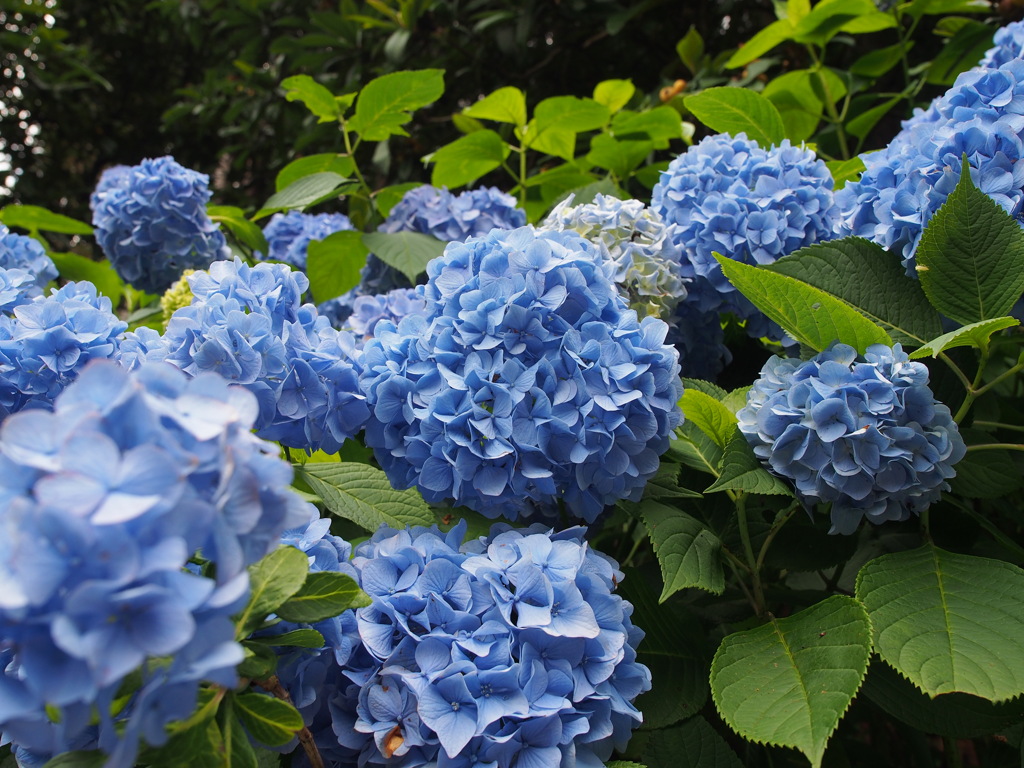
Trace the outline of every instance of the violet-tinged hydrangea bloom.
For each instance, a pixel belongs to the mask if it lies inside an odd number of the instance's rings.
[[[680,265],[681,251],[672,238],[672,227],[665,225],[659,214],[638,200],[622,200],[598,194],[592,203],[573,206],[572,195],[555,207],[538,227],[538,231],[575,231],[585,238],[603,244],[615,266],[614,279],[629,306],[641,316],[650,315],[668,321],[677,305],[686,298],[687,292]]]
[[[83,366],[92,359],[113,357],[117,349],[119,336],[128,326],[113,313],[109,298],[98,295],[95,286],[87,282],[66,284],[46,297],[41,296],[14,307],[12,316],[0,314],[0,418],[28,407],[48,408],[60,392],[77,377]],[[3,283],[0,277],[0,298]]]
[[[588,547],[580,527],[557,533],[538,525],[520,531],[497,525],[490,536],[462,544],[464,522],[448,533],[422,528],[398,531],[382,527],[370,540],[358,546],[352,562],[373,605],[355,611],[356,631],[349,631],[352,643],[328,686],[331,732],[321,720],[312,730],[319,744],[334,742],[333,755],[341,764],[384,765],[402,768],[427,764],[448,768],[488,765],[500,768],[529,765],[569,768],[602,765],[615,748],[623,749],[642,716],[631,702],[650,687],[650,671],[636,660],[636,648],[644,633],[631,624],[632,606],[612,592],[623,576],[613,561]]]
[[[688,263],[698,277],[709,281],[713,291],[694,286],[707,311],[729,311],[748,321],[747,332],[756,337],[767,335],[781,340],[781,329],[771,322],[731,285],[712,254],[716,253],[749,264],[768,264],[802,247],[832,238],[838,211],[833,200],[832,177],[824,163],[810,150],[785,141],[766,151],[741,133],[734,137],[724,134],[709,136],[674,159],[652,191],[652,207],[666,223],[676,225],[672,237],[683,252],[684,272]]]
[[[217,259],[231,258],[223,234],[206,213],[206,204],[211,196],[207,176],[181,166],[169,156],[141,161],[139,165],[128,168],[121,166],[106,171],[91,199],[96,239],[111,264],[122,278],[137,288],[153,293],[163,293],[187,268],[204,269]]]
[[[916,275],[915,253],[924,228],[955,187],[962,170],[962,156],[966,153],[973,183],[1010,214],[1024,221],[1024,60],[1015,57],[997,67],[977,68],[961,74],[948,92],[903,124],[902,130],[884,150],[862,156],[866,169],[858,181],[847,184],[835,197],[841,211],[836,233],[865,237],[898,254],[909,275]]]
[[[345,327],[352,330],[359,339],[366,340],[373,337],[376,326],[381,320],[386,320],[396,325],[405,317],[415,315],[426,316],[426,302],[423,296],[422,287],[394,289],[383,295],[358,296],[354,301],[352,314],[348,317]]]
[[[17,270],[32,276],[32,284],[26,284],[23,292],[26,300],[42,295],[46,286],[58,277],[56,266],[48,255],[40,242],[33,238],[13,233],[0,224],[0,269]],[[2,300],[0,300],[0,311],[10,311],[3,308]]]
[[[990,67],[997,68],[1011,60],[1021,58],[1024,53],[1024,21],[1015,21],[1001,28],[996,32],[993,40],[994,46],[988,50],[983,58],[979,63],[979,67]]]
[[[838,344],[808,361],[774,357],[767,362],[748,395],[747,406],[738,412],[739,427],[766,468],[794,483],[797,496],[806,503],[831,502],[832,533],[853,534],[864,516],[873,523],[906,520],[938,499],[955,473],[953,467],[967,450],[947,407],[936,401],[928,385],[928,369],[921,363],[911,362],[899,346],[871,345],[862,359],[851,346]]]
[[[488,516],[556,515],[560,501],[572,515],[593,521],[606,505],[624,498],[638,499],[682,417],[676,404],[681,394],[678,354],[664,343],[668,326],[656,317],[641,320],[627,308],[612,279],[612,265],[600,247],[572,232],[536,232],[531,226],[452,244],[428,265],[427,316],[406,317],[396,326],[382,320],[364,348],[362,383],[372,410],[365,438],[396,488],[417,485],[427,501],[463,504]]]
[[[274,214],[263,230],[270,250],[266,255],[258,252],[255,255],[258,260],[269,259],[284,262],[302,270],[306,269],[307,253],[310,242],[322,240],[335,232],[355,229],[347,216],[337,213],[307,214],[295,210],[284,213]]]
[[[192,375],[209,370],[245,387],[255,395],[260,405],[256,426],[259,436],[299,449],[337,452],[343,442],[360,431],[369,414],[358,380],[358,370],[354,362],[355,340],[350,333],[337,331],[311,304],[301,304],[301,297],[308,286],[308,279],[285,264],[265,263],[250,267],[238,260],[218,262],[188,277],[193,295],[192,304],[174,311],[160,344],[135,336],[131,342],[135,350],[140,343],[148,348],[147,359],[166,360]]]
[[[98,748],[109,754],[108,767],[134,766],[139,740],[158,746],[168,739],[166,725],[193,712],[200,680],[231,688],[237,683],[235,667],[243,658],[231,618],[248,601],[248,566],[277,546],[282,531],[307,519],[309,507],[288,490],[293,470],[277,456],[277,448],[250,433],[258,407],[252,395],[212,374],[190,379],[166,364],[147,365],[132,374],[111,361],[96,361],[56,400],[53,412],[33,410],[11,416],[0,429],[0,650],[1,732],[27,763],[75,748]],[[215,565],[216,579],[186,567],[194,552]]]

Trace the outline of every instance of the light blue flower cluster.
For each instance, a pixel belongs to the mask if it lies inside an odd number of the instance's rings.
[[[307,253],[310,242],[322,240],[335,232],[355,229],[346,215],[336,213],[308,214],[293,210],[283,214],[275,214],[262,231],[268,241],[269,251],[266,255],[258,252],[254,256],[259,260],[269,259],[287,263],[301,270],[306,270]]]
[[[885,149],[862,156],[866,169],[859,180],[848,184],[835,195],[841,211],[837,234],[862,236],[898,253],[909,275],[916,276],[914,255],[925,226],[955,187],[962,170],[962,156],[966,153],[973,182],[1009,213],[1021,220],[1024,205],[1024,60],[1013,57],[997,67],[977,68],[961,74],[948,92],[903,124],[901,131]]]
[[[428,266],[427,317],[407,317],[397,325],[378,322],[375,338],[365,344],[363,383],[373,414],[367,425],[366,440],[397,489],[417,485],[428,502],[452,501],[491,516],[555,515],[561,502],[571,515],[593,521],[606,505],[624,498],[637,498],[655,470],[681,415],[676,404],[681,394],[677,351],[664,344],[667,326],[658,318],[639,319],[626,307],[612,279],[612,266],[596,245],[571,232],[535,232],[531,226],[452,244]]]
[[[1015,21],[1001,28],[996,32],[993,40],[994,46],[988,50],[983,58],[979,63],[979,67],[999,67],[1011,60],[1021,58],[1024,53],[1024,21]]]
[[[308,286],[308,279],[285,264],[265,263],[250,267],[237,260],[216,262],[206,271],[199,271],[188,277],[193,295],[192,305],[174,311],[162,340],[133,336],[131,355],[137,357],[140,346],[146,348],[146,359],[166,360],[192,375],[211,370],[251,391],[260,403],[256,426],[259,436],[293,448],[337,452],[343,442],[360,431],[369,414],[358,381],[359,371],[354,362],[355,340],[350,333],[338,331],[309,304],[301,305],[301,297]]]
[[[113,357],[117,351],[120,335],[128,326],[113,313],[109,298],[98,295],[95,286],[87,282],[70,282],[46,297],[40,296],[14,307],[12,316],[0,313],[0,419],[25,408],[48,408],[60,392],[77,377],[83,366],[92,359]],[[3,277],[0,275],[0,296],[2,296]]]
[[[107,768],[131,768],[141,739],[156,746],[167,740],[166,724],[192,714],[201,680],[231,687],[237,683],[235,667],[243,658],[231,617],[248,601],[248,566],[277,546],[282,531],[303,522],[310,508],[287,489],[293,473],[273,447],[250,433],[258,405],[250,394],[211,374],[192,379],[164,364],[147,365],[132,374],[112,361],[96,361],[56,400],[53,412],[32,410],[11,416],[0,429],[0,523],[0,729],[3,741],[13,743],[23,764],[37,764],[54,754],[78,748],[98,748],[109,754]],[[216,573],[208,577],[190,559],[198,550]]]
[[[188,268],[203,269],[216,259],[231,258],[223,233],[207,214],[205,206],[211,196],[207,176],[181,166],[170,155],[155,159],[147,159],[132,167],[118,166],[105,172],[91,198],[96,239],[112,266],[124,280],[139,289],[153,293],[162,293]]]
[[[396,325],[405,317],[415,315],[426,316],[426,302],[423,296],[422,287],[417,288],[396,288],[383,295],[360,296],[355,299],[352,314],[347,318],[346,327],[352,330],[360,339],[367,340],[373,337],[376,326],[381,320],[386,320]]]
[[[4,225],[0,224],[0,313],[10,313],[14,307],[42,295],[46,285],[58,277],[57,269],[41,244],[33,238],[10,232]]]
[[[614,279],[629,306],[641,316],[650,315],[668,321],[677,305],[686,298],[687,292],[681,270],[681,251],[672,238],[672,227],[665,225],[658,213],[637,200],[622,200],[598,194],[591,203],[574,206],[571,195],[551,211],[539,227],[538,231],[573,231],[594,242],[603,245],[614,265]]]
[[[928,369],[921,363],[911,362],[899,346],[872,345],[861,359],[851,346],[837,344],[808,361],[777,357],[770,358],[748,395],[747,406],[738,412],[739,427],[764,465],[794,483],[797,496],[806,503],[831,502],[832,533],[853,534],[864,516],[873,523],[906,520],[938,499],[955,473],[953,467],[965,454],[966,448],[948,408],[937,401],[928,385]]]
[[[319,745],[333,741],[340,764],[383,765],[404,768],[429,764],[444,768],[538,766],[567,768],[602,765],[614,748],[622,749],[642,716],[631,702],[651,685],[649,669],[636,661],[636,648],[644,633],[631,623],[632,606],[612,592],[624,576],[613,561],[589,548],[579,527],[556,533],[538,525],[520,531],[497,525],[490,536],[462,544],[466,524],[461,523],[447,534],[435,528],[381,529],[357,548],[352,562],[373,605],[356,610],[357,633],[333,683],[329,705],[332,729],[312,729]]]
[[[781,340],[782,330],[772,323],[731,285],[712,254],[717,253],[748,264],[768,264],[802,247],[833,237],[837,213],[832,190],[833,180],[826,166],[811,150],[785,141],[767,151],[741,133],[734,137],[724,134],[709,136],[672,161],[653,190],[651,207],[668,223],[676,225],[672,238],[683,251],[684,265],[689,264],[698,279],[694,289],[702,311],[728,311],[748,321],[747,330],[754,338],[766,335]],[[700,284],[701,278],[709,282],[713,291]]]

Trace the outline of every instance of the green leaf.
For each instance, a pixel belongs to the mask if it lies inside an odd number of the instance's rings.
[[[415,489],[399,491],[394,489],[383,471],[365,464],[325,463],[320,464],[309,463],[297,468],[297,472],[321,498],[331,512],[354,523],[373,533],[382,523],[394,528],[402,528],[408,525],[430,526],[435,520],[430,508]]]
[[[74,253],[61,253],[49,252],[49,256],[53,260],[59,274],[64,279],[70,281],[87,281],[92,283],[96,286],[99,293],[110,298],[111,302],[114,307],[119,305],[124,292],[124,283],[108,261],[98,262]]]
[[[931,697],[951,692],[969,693],[999,703],[1024,693],[1024,616],[1024,570],[1007,562],[947,552],[928,544],[919,549],[880,556],[864,565],[857,576],[856,593],[871,617],[875,649],[881,658]]]
[[[300,101],[315,115],[319,118],[318,122],[322,123],[336,121],[341,117],[342,111],[332,92],[308,75],[297,75],[285,79],[281,84],[286,91],[285,97],[289,102]]]
[[[863,140],[874,127],[891,109],[902,101],[902,97],[898,96],[889,99],[857,115],[846,123],[847,132]]]
[[[850,34],[862,34],[875,32],[887,29],[895,28],[897,24],[895,17],[890,13],[876,10],[876,11],[858,16],[847,23],[839,31]]]
[[[648,768],[742,768],[742,763],[724,739],[712,727],[704,717],[697,715],[677,725],[652,732],[643,755]]]
[[[703,39],[695,26],[691,25],[686,34],[678,42],[675,49],[682,63],[695,75],[701,68],[701,62],[704,54],[705,46]]]
[[[429,236],[414,232],[403,232],[391,233],[373,232],[364,234],[362,238],[364,245],[382,261],[398,270],[408,278],[414,285],[418,276],[425,272],[429,262],[443,253],[446,243]]]
[[[823,0],[814,6],[809,14],[798,21],[794,27],[792,36],[797,42],[821,46],[825,44],[837,33],[859,17],[877,13],[877,9],[872,0]]]
[[[812,72],[804,69],[784,73],[772,79],[764,88],[763,95],[771,101],[779,111],[785,130],[785,136],[795,143],[805,141],[813,136],[820,122],[824,107],[823,102],[815,95]]]
[[[353,175],[355,170],[355,164],[349,156],[334,153],[323,153],[300,158],[289,163],[278,173],[275,182],[275,190],[279,192],[303,177],[323,172],[331,172],[347,178]]]
[[[1024,233],[1014,217],[1007,213],[992,199],[976,188],[968,172],[963,172],[956,187],[925,228],[916,253],[917,269],[923,289],[934,307],[940,312],[964,325],[1006,316],[1024,291]]]
[[[784,481],[769,472],[763,467],[754,454],[745,437],[734,427],[723,456],[718,479],[704,493],[710,493],[731,490],[760,494],[793,496],[792,490]]]
[[[654,476],[650,478],[644,488],[643,499],[704,498],[702,494],[680,486],[679,480],[682,464],[667,460],[663,457]]]
[[[347,126],[359,134],[364,141],[381,141],[392,135],[408,135],[402,126],[412,118],[410,112],[435,102],[444,92],[443,70],[437,69],[394,72],[371,80],[360,92],[355,105],[355,112]]]
[[[510,153],[509,145],[495,131],[485,129],[462,136],[454,141],[441,147],[428,158],[434,165],[431,177],[431,184],[440,187],[444,186],[453,189],[470,183],[501,166]]]
[[[889,715],[923,732],[956,739],[970,739],[998,732],[1024,719],[1024,698],[1001,704],[995,704],[979,697],[958,693],[950,693],[931,699],[885,664],[877,662],[871,665],[860,695],[865,696]]]
[[[936,357],[944,350],[957,347],[968,346],[980,349],[987,349],[992,335],[1002,330],[1020,325],[1020,321],[1012,317],[1000,317],[967,325],[940,336],[928,342],[910,355],[911,359],[918,359],[929,356]]]
[[[593,165],[610,171],[620,179],[625,179],[629,177],[630,173],[640,165],[654,149],[654,143],[648,140],[638,141],[620,141],[605,132],[594,136],[591,142],[590,150],[586,156],[586,160]]]
[[[801,281],[775,271],[749,265],[715,254],[724,274],[755,306],[780,325],[798,341],[819,352],[824,350],[836,340],[854,347],[861,355],[871,344],[882,343],[892,347],[893,342],[886,331],[868,319],[849,304]]]
[[[833,596],[787,618],[770,620],[768,624],[726,636],[716,653],[711,666],[711,686],[714,702],[723,720],[739,734],[753,741],[794,748],[806,755],[814,768],[819,768],[828,741],[857,691],[866,673],[871,650],[871,625],[863,606],[851,597]]]
[[[269,253],[269,247],[261,229],[246,218],[242,209],[230,206],[207,206],[207,213],[211,220],[226,227],[239,242],[254,252],[265,254]]]
[[[611,116],[611,111],[607,106],[591,99],[572,96],[557,96],[545,99],[536,106],[534,113],[537,129],[541,131],[554,127],[564,131],[577,132],[596,130],[607,124]]]
[[[719,473],[718,469],[724,454],[723,449],[694,424],[690,422],[684,422],[677,430],[678,439],[671,444],[678,452],[684,464],[699,471],[712,474],[717,478]]]
[[[670,610],[657,602],[656,579],[647,578],[646,572],[629,570],[617,592],[634,606],[632,621],[645,629],[645,638],[637,648],[637,661],[651,669],[652,689],[638,697],[634,703],[644,714],[644,729],[654,729],[666,727],[694,715],[702,709],[708,697],[708,672],[706,640],[699,621],[684,605],[674,602]]]
[[[575,154],[576,132],[556,126],[552,126],[538,130],[535,121],[530,121],[525,134],[524,147],[569,161],[573,161]]]
[[[310,241],[307,251],[307,261],[306,270],[310,283],[310,288],[315,302],[320,303],[340,296],[359,284],[361,277],[361,270],[365,265],[369,251],[362,239],[362,233],[355,231],[340,231],[331,234],[322,240]]]
[[[743,66],[765,54],[777,45],[791,38],[794,32],[794,25],[788,20],[783,19],[774,22],[760,31],[735,52],[725,63],[725,68],[735,68]]]
[[[769,271],[799,280],[844,301],[866,318],[889,333],[894,341],[917,347],[941,332],[940,318],[928,302],[919,281],[907,276],[899,260],[879,245],[863,239],[850,237],[811,245],[788,255],[766,267]]]
[[[926,76],[926,83],[936,85],[952,85],[958,75],[976,65],[987,50],[992,44],[995,28],[978,21],[967,20],[946,44],[932,62]]]
[[[93,234],[93,228],[88,224],[66,216],[52,212],[45,208],[32,205],[23,205],[11,204],[0,209],[0,222],[9,227],[15,227],[25,229],[32,232],[43,231],[73,235],[89,235]]]
[[[687,388],[684,392],[680,402],[685,418],[693,423],[724,449],[734,433],[737,422],[736,416],[724,405],[717,399],[694,388]]]
[[[778,144],[785,138],[785,128],[780,114],[772,102],[763,96],[747,89],[735,87],[714,87],[686,97],[684,101],[685,107],[693,113],[695,117],[713,131],[735,135],[742,132],[765,149]]]
[[[378,211],[383,218],[387,218],[392,209],[404,196],[409,191],[423,185],[417,182],[411,182],[386,187],[379,190],[375,193],[375,203]]]
[[[622,111],[616,114],[611,123],[611,131],[618,141],[637,140],[651,140],[656,148],[663,149],[668,147],[668,141],[683,139],[683,125],[681,115],[670,106],[658,106],[651,110],[640,112]]]
[[[243,661],[237,666],[237,672],[240,677],[255,679],[264,679],[276,673],[278,655],[268,646],[249,640],[243,640],[241,644],[244,654]]]
[[[605,768],[648,768],[645,765],[631,761],[615,760],[605,764]]]
[[[836,160],[827,162],[826,164],[834,180],[834,189],[837,191],[845,186],[850,181],[859,178],[866,169],[863,160],[859,155],[848,160]]]
[[[981,452],[969,451],[956,465],[956,476],[950,480],[951,491],[958,496],[973,498],[996,499],[1007,496],[1021,487],[1024,481],[1019,461],[1020,453],[1007,450],[994,449]],[[967,445],[999,442],[993,436],[980,430],[965,428],[961,428],[960,433]]]
[[[159,768],[173,768],[187,764],[191,768],[224,768],[226,747],[217,723],[211,719],[207,719],[194,726],[175,734],[161,748],[143,750],[139,757],[139,764]]]
[[[278,607],[275,612],[279,617],[287,621],[310,624],[337,616],[349,609],[370,606],[370,599],[353,579],[345,574],[329,571],[310,573],[301,589],[286,602]]]
[[[293,546],[281,546],[270,553],[249,567],[250,589],[250,596],[248,604],[236,620],[239,638],[246,636],[262,622],[266,616],[275,612],[278,607],[301,589],[307,577],[309,565],[307,555]]]
[[[268,695],[248,692],[234,695],[234,707],[239,719],[246,727],[253,738],[257,741],[268,746],[283,746],[293,739],[295,734],[305,726],[301,715],[291,704]]]
[[[636,89],[631,80],[623,79],[613,79],[600,82],[594,87],[593,100],[607,107],[611,113],[615,113],[622,109],[628,103],[635,93]]]
[[[296,647],[314,649],[322,649],[325,645],[324,636],[319,632],[312,629],[298,629],[277,635],[263,636],[250,638],[249,642],[265,644],[274,647]]]
[[[471,117],[512,124],[516,126],[524,126],[527,121],[527,112],[525,96],[520,89],[510,86],[498,89],[464,110],[463,114]]]
[[[645,500],[638,505],[638,510],[648,530],[661,570],[664,587],[658,601],[663,602],[679,590],[694,587],[716,594],[724,592],[724,574],[721,558],[721,543],[714,533],[702,523],[684,512],[652,500]]]
[[[874,79],[880,77],[890,70],[900,62],[904,53],[909,51],[914,45],[913,41],[906,42],[869,51],[855,61],[850,68],[851,74]]]
[[[98,750],[76,750],[58,755],[45,763],[43,768],[102,768],[106,763],[107,755]]]
[[[234,702],[235,696],[229,696],[219,714],[218,719],[223,737],[224,747],[226,752],[224,764],[226,768],[258,768],[257,758],[248,736],[240,721],[236,717],[234,710]]]
[[[349,180],[333,172],[320,172],[301,177],[270,197],[263,206],[252,218],[257,220],[278,211],[297,209],[302,209],[329,198],[340,186]]]

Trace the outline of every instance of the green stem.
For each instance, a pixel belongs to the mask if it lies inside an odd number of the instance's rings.
[[[772,526],[767,535],[765,540],[762,545],[755,562],[755,568],[758,573],[761,571],[768,551],[771,544],[776,536],[782,528],[792,517],[798,508],[799,502],[795,500],[790,506],[777,514]]]
[[[527,191],[526,193],[525,181],[527,171],[526,152],[526,148],[524,145],[520,150],[520,163],[519,176],[520,206],[525,208]]]
[[[627,556],[621,562],[622,567],[626,567],[632,564],[632,559],[638,550],[642,542],[646,541],[647,537],[643,535],[639,536],[636,535],[637,521],[635,521],[630,531],[634,537],[634,542]]]
[[[944,352],[940,352],[938,358],[944,362],[950,368],[960,381],[964,388],[969,391],[971,388],[971,382],[961,368]]]
[[[1024,548],[1015,542],[995,525],[989,517],[980,513],[971,506],[954,497],[950,497],[948,500],[970,517],[989,533],[995,541],[1014,556],[1018,562],[1024,562]]]
[[[347,156],[352,160],[353,171],[361,186],[365,195],[368,195],[370,191],[367,183],[357,164],[355,156],[355,151],[361,140],[357,140],[355,144],[352,143],[346,124],[343,120],[340,125]]]
[[[1024,426],[992,421],[974,419],[973,425],[980,428],[986,428],[1003,430],[1024,432]]]
[[[842,124],[842,120],[836,108],[835,103],[829,91],[827,83],[822,73],[823,65],[813,46],[808,45],[807,49],[815,66],[813,72],[819,82],[822,92],[825,97],[824,106],[831,122],[835,125],[837,138],[843,161],[851,158],[846,134]]]
[[[966,450],[969,452],[989,450],[999,450],[1001,449],[1017,451],[1024,451],[1024,444],[994,443],[987,444],[976,444],[967,446]]]
[[[976,388],[975,393],[976,397],[981,395],[993,387],[1005,380],[1015,375],[1024,369],[1024,354],[1022,354],[1021,359],[1018,360],[1018,363],[997,376],[989,382],[982,386]]]
[[[958,741],[954,738],[950,737],[943,737],[943,745],[946,758],[946,765],[950,768],[963,768],[963,763]]]
[[[753,550],[746,507],[746,494],[740,494],[737,500],[737,509],[739,528],[749,570],[751,575],[754,607],[758,617],[763,617],[765,613],[765,604],[763,586],[761,581],[759,568]]]
[[[314,739],[308,727],[304,726],[296,734],[298,739],[304,750],[312,768],[324,768],[324,763]],[[268,678],[252,681],[257,685],[270,693],[277,698],[289,704],[293,704],[290,696],[275,675]]]

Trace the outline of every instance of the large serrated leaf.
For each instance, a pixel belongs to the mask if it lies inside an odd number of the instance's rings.
[[[767,471],[757,459],[743,434],[734,426],[729,441],[726,445],[717,480],[704,491],[710,493],[732,490],[759,494],[792,496],[792,490],[783,480]]]
[[[283,189],[277,192],[268,199],[260,210],[251,217],[254,221],[278,211],[296,209],[300,210],[329,197],[340,187],[349,180],[335,172],[323,171],[300,177]]]
[[[734,432],[737,422],[736,416],[722,403],[718,399],[695,388],[685,388],[680,404],[686,419],[694,424],[724,449]]]
[[[463,136],[439,148],[428,159],[435,164],[431,176],[431,185],[453,189],[470,183],[499,167],[511,152],[509,146],[494,130],[482,129]]]
[[[767,625],[726,636],[712,661],[710,680],[713,700],[723,720],[744,737],[759,742],[794,748],[806,755],[814,768],[819,768],[828,741],[857,691],[867,670],[871,647],[871,626],[863,606],[851,597],[834,596],[787,618],[770,620]]]
[[[918,281],[908,277],[898,259],[879,245],[861,238],[848,238],[820,243],[803,248],[766,267],[770,271],[794,278],[843,300],[864,316],[888,332],[894,341],[918,347],[942,332],[939,315],[931,306]]]
[[[715,731],[704,717],[698,715],[672,727],[658,730],[651,734],[642,756],[649,768],[742,768],[742,763],[723,738]]]
[[[1017,221],[986,194],[976,188],[969,172],[963,172],[956,187],[925,228],[916,252],[917,267],[922,286],[932,304],[938,311],[964,325],[984,320],[1006,316],[1024,291],[1024,232]]]
[[[340,296],[359,284],[362,270],[369,252],[362,240],[362,234],[355,231],[339,231],[331,234],[322,240],[311,241],[308,246],[306,272],[310,282],[310,288],[315,302],[320,303]]]
[[[485,97],[464,110],[463,114],[476,118],[508,123],[518,126],[524,126],[527,121],[527,112],[525,96],[521,90],[511,86],[500,88]]]
[[[861,354],[872,344],[881,343],[891,347],[893,342],[888,333],[855,309],[852,305],[802,281],[761,267],[756,267],[715,254],[725,276],[762,312],[781,326],[797,340],[818,352],[822,351],[838,340],[853,347]]]
[[[1006,562],[948,552],[928,544],[916,550],[885,555],[864,564],[857,577],[856,593],[871,615],[875,649],[881,658],[930,696],[959,691],[1000,703],[1024,692],[1024,612],[1024,570]]]
[[[763,96],[748,89],[735,87],[713,87],[684,98],[684,105],[699,120],[714,131],[732,134],[745,133],[747,137],[765,148],[779,144],[785,137],[785,128],[780,114],[772,102]]]
[[[381,141],[392,135],[408,135],[402,126],[412,118],[410,112],[435,102],[444,92],[443,70],[438,69],[424,70],[394,72],[371,80],[360,92],[356,102],[354,115],[349,121],[349,128],[358,133],[363,140]]]
[[[446,243],[429,236],[415,232],[399,232],[393,233],[373,232],[362,235],[363,242],[370,251],[383,261],[401,272],[415,285],[418,276],[424,272],[429,261],[443,254]]]
[[[235,712],[255,740],[268,746],[282,746],[288,743],[304,725],[302,717],[293,705],[270,696],[254,693],[242,693],[236,695],[234,699]]]
[[[696,470],[718,476],[718,469],[724,453],[723,449],[694,424],[689,422],[684,422],[677,430],[678,439],[672,441],[672,446],[676,451],[682,463]]]
[[[375,531],[383,524],[396,529],[409,525],[431,526],[436,520],[430,508],[415,489],[395,490],[383,471],[365,464],[353,463],[309,463],[295,469],[321,498],[331,512],[355,523],[368,531]]]
[[[721,543],[715,534],[701,522],[680,510],[652,500],[646,500],[639,503],[638,510],[648,530],[655,554],[659,561],[664,586],[658,602],[663,602],[674,593],[684,588],[695,587],[720,595],[724,590],[724,574],[721,558]]]
[[[611,116],[610,108],[591,99],[572,96],[558,96],[545,99],[536,105],[534,112],[537,129],[541,131],[554,127],[568,131],[579,132],[599,129],[607,123]]]
[[[310,573],[301,589],[286,602],[276,609],[277,615],[286,620],[297,623],[313,623],[337,616],[349,609],[363,607],[370,605],[370,599],[350,576],[332,571]]]
[[[946,349],[964,346],[969,346],[981,349],[986,349],[992,335],[1004,329],[1020,325],[1020,321],[1011,317],[999,317],[964,326],[933,339],[909,356],[912,360],[930,356],[936,357]]]
[[[297,548],[290,546],[283,546],[276,549],[249,567],[250,589],[250,600],[237,619],[238,637],[247,636],[267,615],[272,613],[283,603],[301,589],[307,577],[309,568],[308,556]]]

